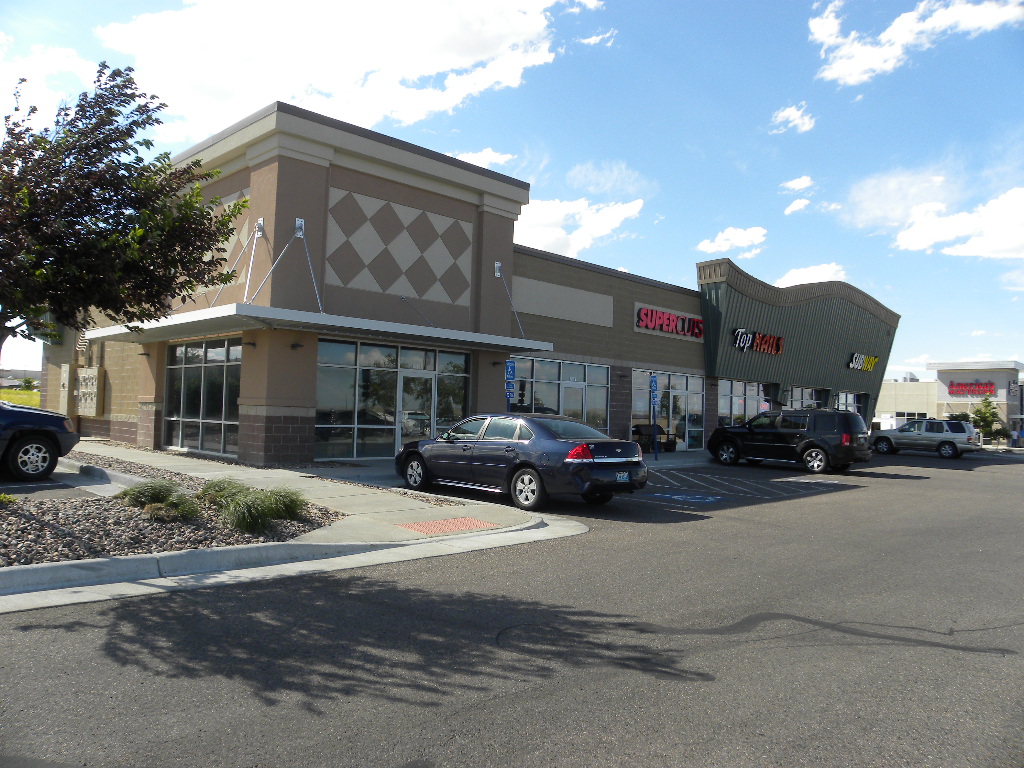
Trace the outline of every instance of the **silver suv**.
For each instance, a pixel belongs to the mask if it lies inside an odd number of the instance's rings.
[[[897,429],[876,431],[872,433],[870,440],[875,452],[882,454],[894,454],[903,449],[934,451],[944,458],[958,458],[963,452],[980,451],[981,447],[979,436],[974,427],[967,422],[948,420],[928,419],[910,421]]]

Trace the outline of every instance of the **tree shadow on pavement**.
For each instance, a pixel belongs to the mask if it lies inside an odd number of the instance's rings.
[[[627,618],[491,594],[430,591],[360,576],[332,575],[308,577],[118,601],[98,613],[99,624],[24,624],[17,628],[23,632],[75,631],[98,628],[106,634],[101,649],[115,663],[167,678],[202,679],[219,678],[243,684],[264,705],[274,705],[290,697],[315,714],[321,710],[317,703],[342,697],[367,696],[428,707],[440,705],[446,697],[489,690],[505,681],[544,680],[554,677],[565,666],[628,671],[680,682],[707,682],[715,677],[683,666],[688,651],[626,624]]]

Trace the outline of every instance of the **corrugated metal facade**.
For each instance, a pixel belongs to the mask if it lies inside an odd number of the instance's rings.
[[[832,282],[778,289],[751,277],[726,259],[698,264],[702,309],[707,332],[704,344],[707,376],[777,385],[777,393],[790,386],[830,390],[833,396],[839,392],[867,393],[870,415],[878,398],[899,318],[877,301],[845,283]],[[737,346],[736,335],[739,330],[781,338],[781,351],[776,354]],[[877,359],[870,371],[851,367],[855,354]]]

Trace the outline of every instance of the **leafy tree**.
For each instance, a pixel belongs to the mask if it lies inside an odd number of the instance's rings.
[[[138,90],[130,69],[111,69],[100,63],[92,92],[83,92],[73,106],[65,104],[58,109],[52,126],[37,131],[30,124],[38,108],[22,109],[19,100],[21,79],[15,93],[16,109],[4,118],[5,134],[0,151],[0,349],[7,338],[45,336],[61,324],[79,332],[93,325],[95,312],[117,323],[131,324],[168,316],[174,296],[188,297],[201,289],[229,282],[232,275],[221,271],[232,222],[246,204],[234,203],[218,213],[219,199],[204,200],[200,184],[217,176],[196,161],[183,166],[173,166],[166,152],[148,160],[142,155],[153,147],[151,140],[136,136],[160,122],[159,114],[166,106]]]
[[[30,391],[35,389],[36,385],[35,380],[30,377],[26,377],[21,380],[20,388],[25,391]]]
[[[960,421],[972,424],[974,427],[974,420],[971,414],[967,412],[949,413],[948,419],[956,421]]]
[[[987,394],[972,410],[972,422],[977,429],[982,432],[983,436],[992,439],[993,433],[1000,421],[998,410]]]

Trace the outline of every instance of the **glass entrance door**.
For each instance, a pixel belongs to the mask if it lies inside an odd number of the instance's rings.
[[[561,414],[582,421],[585,419],[584,407],[584,395],[585,389],[583,385],[569,384],[562,384],[561,398],[562,402]]]
[[[421,375],[404,372],[401,377],[401,400],[399,438],[399,447],[409,441],[426,439],[433,436],[434,424],[434,377],[429,375]]]

